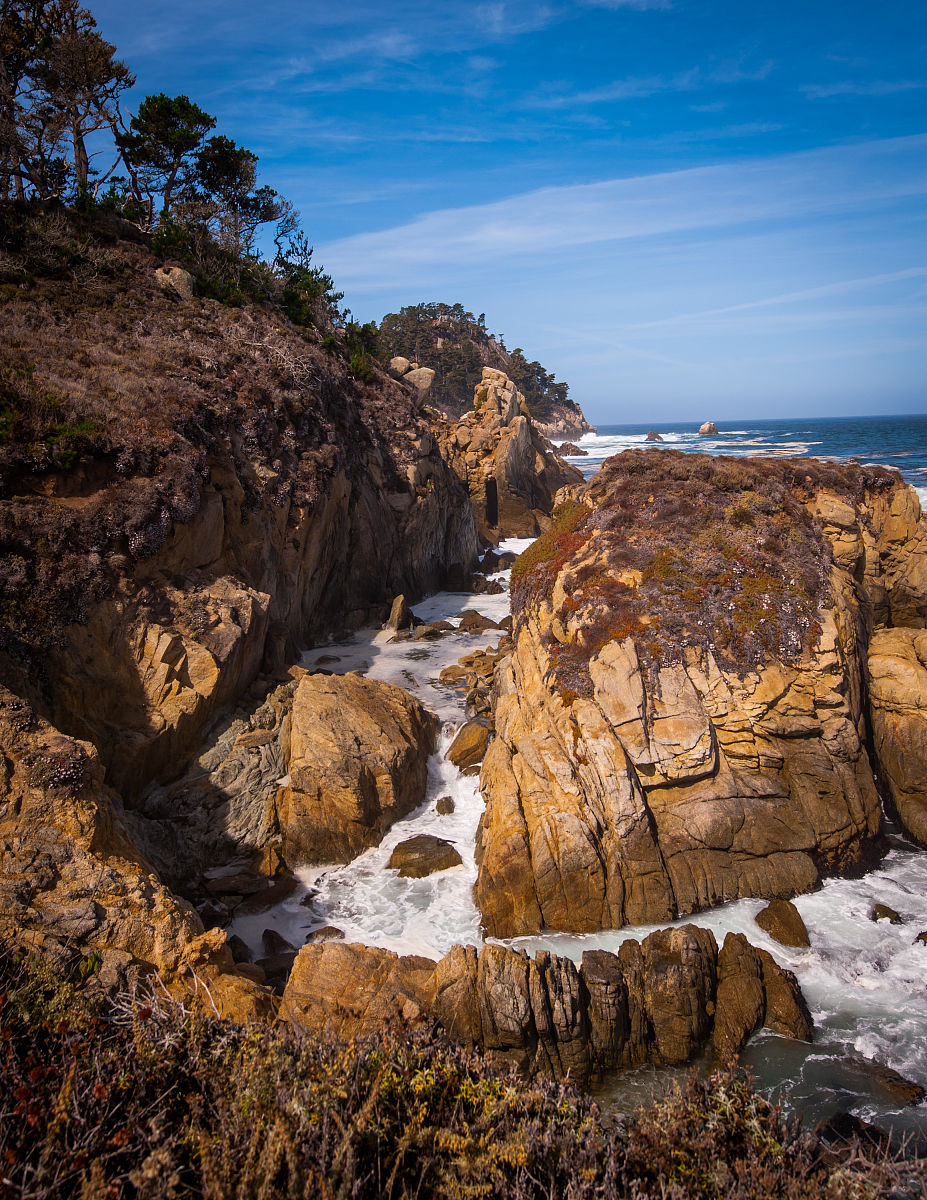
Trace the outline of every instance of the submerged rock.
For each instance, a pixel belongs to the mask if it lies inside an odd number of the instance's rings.
[[[450,841],[428,834],[419,834],[400,843],[392,851],[388,864],[389,869],[398,869],[400,877],[419,878],[460,865],[462,861],[461,856]]]
[[[798,910],[791,902],[783,900],[773,900],[756,915],[756,923],[773,938],[782,945],[793,947],[806,947],[811,945],[806,926]]]
[[[897,911],[889,906],[880,903],[876,903],[870,911],[870,920],[877,922],[881,920],[886,920],[895,925],[899,925],[903,924],[903,920]]]

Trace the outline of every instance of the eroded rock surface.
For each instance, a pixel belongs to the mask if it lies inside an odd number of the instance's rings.
[[[483,763],[481,785],[488,804],[479,831],[477,899],[489,934],[509,937],[549,928],[581,931],[661,920],[743,896],[788,897],[814,887],[820,877],[864,862],[879,828],[879,806],[866,739],[865,651],[872,626],[892,619],[924,624],[926,552],[916,495],[892,473],[800,463],[760,465],[650,450],[619,455],[571,502],[513,570],[514,653],[495,666],[495,736]],[[901,640],[913,648],[921,635],[909,630]]]
[[[442,450],[449,464],[468,488],[479,531],[492,542],[507,537],[531,537],[547,526],[557,490],[565,485],[581,483],[583,474],[560,458],[533,423],[524,400],[514,384],[502,371],[486,367],[474,395],[474,411],[463,417],[442,439]]]
[[[921,629],[897,628],[878,631],[873,637],[869,650],[869,681],[872,711],[872,724],[875,750],[890,791],[891,799],[904,826],[923,845],[927,845],[927,632]]]
[[[428,757],[434,747],[438,721],[411,696],[398,686],[352,674],[341,676],[305,675],[296,687],[291,718],[287,784],[280,789],[277,805],[286,861],[291,864],[348,861],[367,847],[378,843],[389,826],[424,802]]]
[[[579,967],[569,959],[540,951],[533,960],[523,952],[496,945],[455,947],[439,962],[353,945],[306,946],[301,950],[283,998],[281,1018],[316,1032],[335,1028],[352,1035],[372,1033],[390,1020],[409,1025],[436,1018],[453,1037],[514,1059],[531,1073],[541,1073],[583,1084],[603,1072],[644,1063],[682,1063],[698,1053],[712,1037],[717,1053],[734,1057],[754,1030],[766,1024],[791,1037],[809,1039],[811,1027],[796,979],[740,938],[728,939],[720,957],[712,932],[688,926],[653,933],[641,943],[627,941],[618,952],[586,951]]]

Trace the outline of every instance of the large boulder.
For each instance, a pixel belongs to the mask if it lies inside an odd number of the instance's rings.
[[[392,851],[388,864],[389,868],[397,870],[401,878],[421,878],[460,865],[462,861],[461,856],[452,843],[444,839],[428,834],[418,834],[400,843]]]
[[[718,429],[715,423],[711,421],[705,421],[700,427],[698,432],[700,436],[712,436],[717,435]]]
[[[552,928],[583,932],[630,923],[655,923],[742,896],[786,898],[814,888],[822,875],[857,868],[875,851],[880,806],[866,746],[865,671],[867,631],[897,614],[913,625],[925,619],[927,552],[912,491],[894,474],[874,469],[707,458],[654,448],[612,458],[513,568],[514,652],[497,663],[493,688],[495,738],[485,756],[480,784],[487,804],[478,835],[476,896],[489,934],[506,938]],[[902,809],[913,813],[918,774],[916,703],[900,712],[896,682],[893,702],[873,711],[878,746],[882,727],[905,725],[899,744],[912,747],[910,775],[886,748],[882,757]],[[917,633],[904,634],[908,675],[873,658],[874,705],[893,679],[915,678]]]
[[[772,901],[756,915],[756,924],[782,945],[793,947],[810,947],[810,939],[804,921],[794,904],[786,900],[777,899]]]
[[[367,847],[378,843],[388,826],[424,802],[428,756],[433,751],[438,721],[406,692],[391,684],[352,674],[341,676],[308,675],[301,679],[295,693],[291,720],[287,783],[280,789],[277,804],[286,860],[291,864],[348,861]]]

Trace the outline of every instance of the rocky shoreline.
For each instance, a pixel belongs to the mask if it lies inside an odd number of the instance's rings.
[[[582,962],[492,945],[454,948],[438,962],[335,941],[286,948],[269,939],[262,965],[236,953],[225,932],[231,917],[273,906],[293,887],[293,872],[311,864],[352,860],[423,803],[437,719],[395,683],[299,667],[300,649],[331,634],[393,617],[391,636],[424,645],[448,632],[439,621],[409,630],[399,598],[473,584],[478,551],[507,537],[538,538],[513,566],[511,637],[457,667],[474,725],[459,764],[479,773],[486,809],[477,834],[475,896],[487,937],[590,931],[666,921],[740,897],[788,898],[872,862],[880,850],[880,787],[910,835],[924,843],[924,627],[927,622],[927,538],[915,493],[890,472],[796,461],[716,460],[659,449],[612,458],[589,484],[555,452],[505,374],[486,367],[470,413],[452,424],[429,411],[421,379],[354,378],[340,359],[262,310],[234,313],[215,303],[167,295],[136,246],[127,252],[140,280],[126,303],[161,322],[163,340],[186,365],[156,452],[110,448],[78,470],[12,460],[3,476],[4,553],[26,564],[11,576],[0,661],[0,935],[65,970],[92,959],[96,987],[112,992],[156,973],[172,995],[243,1022],[281,1015],[308,1030],[439,1023],[451,1036],[515,1058],[523,1068],[585,1081],[630,1064],[683,1062],[709,1045],[726,1061],[763,1025],[796,1039],[810,1037],[810,1020],[794,978],[738,934],[722,942],[695,926],[665,930]],[[10,302],[23,347],[40,336],[42,312],[64,306],[59,353],[71,354],[87,335],[83,314],[49,286],[41,298]]]

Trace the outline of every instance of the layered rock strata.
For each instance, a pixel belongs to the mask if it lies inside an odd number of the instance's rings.
[[[548,526],[555,493],[564,486],[581,482],[583,474],[560,458],[545,437],[535,427],[524,400],[513,382],[501,371],[486,366],[474,394],[474,411],[466,415],[442,437],[442,450],[449,464],[467,487],[480,533],[494,543],[504,537],[532,537]]]
[[[752,1032],[764,1025],[790,1037],[810,1040],[811,1022],[794,976],[778,967],[770,956],[754,949],[741,935],[729,935],[720,953],[711,932],[691,926],[654,932],[641,943],[629,939],[618,952],[586,951],[580,965],[544,951],[531,960],[524,952],[496,945],[455,947],[440,962],[369,947],[330,943],[301,949],[281,1003],[281,1018],[303,1029],[337,1031],[347,1038],[368,1033],[390,1020],[410,1026],[436,1019],[454,1038],[512,1058],[530,1073],[542,1073],[584,1084],[606,1071],[648,1063],[682,1064],[710,1044],[718,1058],[734,1058]]]
[[[480,782],[488,805],[479,829],[477,899],[489,934],[508,937],[549,928],[579,931],[658,921],[743,896],[788,897],[864,860],[879,829],[879,803],[866,742],[866,649],[873,627],[893,620],[923,626],[927,607],[927,555],[916,496],[895,474],[808,463],[758,464],[647,450],[614,457],[513,569],[514,652],[497,665],[494,685],[496,738],[487,751]]]

